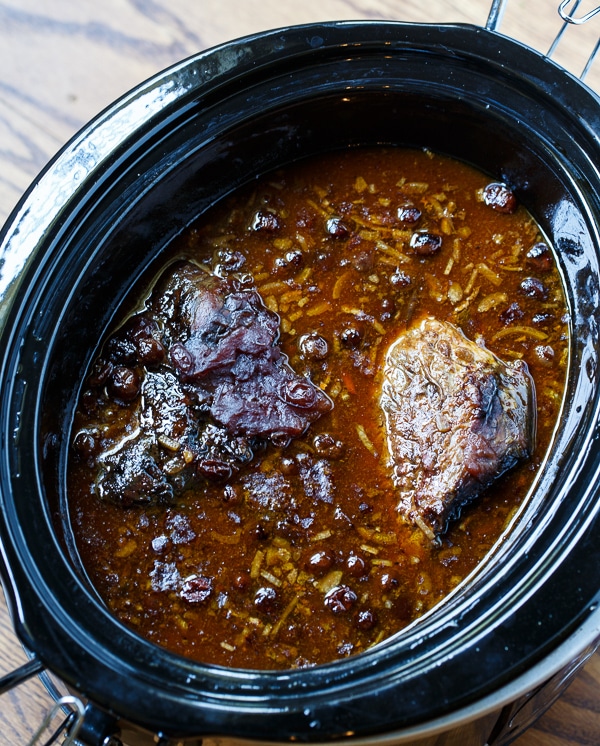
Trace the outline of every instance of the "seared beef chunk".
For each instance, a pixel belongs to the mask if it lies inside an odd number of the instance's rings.
[[[125,505],[170,502],[192,482],[204,479],[225,480],[251,460],[255,451],[270,442],[281,447],[304,432],[310,424],[333,407],[329,398],[309,380],[294,373],[278,346],[279,318],[266,308],[256,290],[243,288],[237,279],[220,279],[189,263],[180,263],[166,272],[156,287],[144,311],[132,317],[107,343],[104,356],[98,363],[89,382],[96,394],[95,405],[97,426],[90,429],[103,434],[92,456],[99,468],[98,489],[103,498]],[[129,386],[115,384],[126,380]]]
[[[171,362],[180,381],[208,411],[214,420],[224,426],[230,434],[271,439],[281,444],[302,434],[312,422],[331,409],[331,401],[316,385],[294,372],[276,344],[279,333],[279,317],[265,307],[257,291],[241,289],[235,279],[220,279],[207,274],[191,264],[184,264],[175,271],[151,308],[166,330]]]
[[[387,352],[381,396],[381,406],[385,415],[388,446],[394,480],[399,492],[399,511],[409,520],[418,525],[432,538],[444,531],[449,520],[457,517],[462,507],[478,495],[497,477],[531,454],[535,425],[534,388],[525,363],[505,363],[489,351],[467,339],[460,330],[448,323],[426,318],[420,325],[400,335]]]

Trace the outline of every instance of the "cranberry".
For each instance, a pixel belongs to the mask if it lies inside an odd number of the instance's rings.
[[[548,295],[548,291],[545,285],[539,279],[531,277],[527,277],[520,283],[520,292],[525,296],[539,300],[545,300]]]
[[[298,213],[296,224],[298,228],[305,228],[312,229],[315,223],[315,217],[314,213],[308,211],[303,207],[301,207]]]
[[[273,232],[277,231],[280,227],[279,221],[277,217],[274,213],[268,212],[258,211],[255,215],[251,226],[252,230],[257,231]]]
[[[230,478],[232,473],[232,467],[227,463],[218,459],[205,459],[199,461],[196,468],[199,475],[216,482],[224,481]]]
[[[372,629],[377,622],[377,616],[372,610],[366,609],[367,610],[362,610],[357,614],[355,622],[357,628],[363,631],[367,631]]]
[[[499,319],[503,324],[508,325],[523,318],[524,313],[517,302],[512,303],[505,309],[499,314]]]
[[[549,248],[544,242],[538,242],[527,252],[526,259],[527,265],[539,272],[548,272],[552,267],[553,262],[551,253]]]
[[[359,347],[363,336],[361,330],[354,326],[344,328],[340,335],[340,341],[346,348],[355,349]]]
[[[137,342],[138,356],[141,363],[150,367],[159,365],[163,360],[165,356],[165,349],[161,342],[152,337],[141,337]]]
[[[277,604],[277,592],[270,586],[266,586],[258,589],[257,593],[255,594],[254,603],[259,610],[267,613],[274,610]]]
[[[292,439],[289,433],[280,431],[278,432],[273,432],[269,435],[269,439],[276,448],[283,449],[287,448],[290,443]]]
[[[116,399],[126,402],[132,402],[139,394],[141,385],[140,378],[137,372],[129,367],[122,366],[118,366],[113,369],[108,382],[108,387],[110,395]]]
[[[366,572],[366,564],[363,558],[357,555],[350,555],[346,561],[346,566],[348,571],[352,576],[357,578],[363,576]]]
[[[374,265],[374,252],[368,251],[359,251],[352,257],[352,265],[357,271],[365,273],[373,271]]]
[[[327,233],[333,237],[338,238],[343,238],[347,237],[349,233],[349,229],[347,225],[338,217],[332,217],[327,220],[326,225],[326,229]]]
[[[341,585],[333,588],[326,594],[324,602],[326,607],[335,614],[345,613],[351,609],[358,599],[356,594],[347,585]]]
[[[380,302],[380,317],[379,317],[381,321],[387,321],[393,316],[396,311],[396,305],[393,299],[389,298],[382,298]]]
[[[137,356],[137,348],[132,340],[114,337],[108,341],[106,349],[107,349],[107,356],[112,362],[124,365],[135,363]]]
[[[418,222],[422,215],[421,211],[417,207],[410,203],[406,203],[398,208],[397,213],[398,219],[402,222],[406,224],[412,225]]]
[[[296,269],[301,269],[304,265],[305,261],[303,252],[299,249],[295,249],[288,251],[285,255],[285,260],[288,264]]]
[[[327,357],[329,350],[327,341],[321,336],[315,332],[311,332],[300,337],[298,341],[298,349],[303,357],[310,360],[322,360]]]
[[[484,189],[483,193],[484,203],[496,211],[507,214],[513,213],[516,209],[517,203],[515,195],[505,184],[499,183],[490,183]]]
[[[101,402],[98,397],[97,393],[90,389],[83,392],[81,402],[82,409],[88,414],[92,414],[97,412]]]
[[[413,251],[420,256],[429,256],[438,252],[442,245],[442,238],[439,234],[428,231],[419,231],[412,234],[410,241],[410,246]]]
[[[313,444],[319,456],[335,459],[339,458],[342,454],[344,449],[342,442],[333,438],[333,436],[327,433],[316,434],[313,440]]]
[[[243,591],[247,590],[250,584],[250,577],[247,573],[243,573],[236,576],[233,581],[233,587],[239,591]]]
[[[410,276],[400,270],[396,270],[390,277],[390,283],[396,288],[402,289],[407,287],[411,284],[411,280]]]
[[[186,601],[190,603],[202,603],[208,599],[212,591],[212,579],[207,577],[194,575],[187,578],[183,584],[179,595]]]
[[[292,273],[297,270],[301,269],[304,265],[305,261],[303,252],[299,249],[293,249],[287,252],[286,252],[284,256],[276,256],[273,262],[273,270],[276,272],[285,272]]]
[[[226,485],[224,488],[222,498],[224,502],[230,505],[236,504],[240,501],[241,497],[239,490],[235,486],[231,485]]]
[[[539,345],[535,347],[535,352],[540,361],[546,364],[550,364],[554,361],[555,353],[553,348],[549,345]]]
[[[323,574],[331,568],[334,562],[333,556],[325,550],[314,553],[309,559],[307,565],[308,565],[308,569],[319,574]]]
[[[156,321],[142,315],[138,315],[130,318],[127,324],[126,331],[127,339],[134,342],[141,337],[151,337],[154,333],[158,331],[158,325]]]
[[[399,579],[393,571],[389,571],[383,573],[380,578],[380,583],[382,588],[387,591],[391,590],[399,586]]]
[[[73,442],[73,446],[78,455],[82,458],[88,460],[98,453],[99,445],[94,434],[88,431],[81,431],[76,436]]]
[[[107,381],[113,369],[113,364],[108,361],[98,360],[94,366],[88,380],[88,384],[93,388],[97,388],[104,385]]]

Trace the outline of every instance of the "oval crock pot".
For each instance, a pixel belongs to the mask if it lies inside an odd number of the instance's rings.
[[[598,370],[600,100],[578,80],[538,53],[492,31],[470,26],[340,22],[276,30],[238,40],[190,58],[146,82],[105,111],[68,144],[37,179],[9,219],[0,237],[1,320],[0,473],[2,576],[18,636],[38,660],[90,704],[81,739],[94,746],[122,726],[131,742],[218,736],[263,742],[472,744],[505,743],[542,710],[598,642],[600,568]],[[144,640],[118,622],[103,606],[79,568],[67,520],[65,475],[70,425],[82,378],[129,287],[156,267],[165,246],[192,220],[233,189],[278,166],[327,150],[375,143],[426,147],[465,160],[510,185],[555,246],[567,293],[572,334],[567,396],[552,450],[517,524],[467,583],[424,619],[365,653],[313,669],[273,672],[226,669],[183,660]]]

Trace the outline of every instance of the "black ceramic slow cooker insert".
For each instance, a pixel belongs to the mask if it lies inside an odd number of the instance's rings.
[[[122,730],[130,744],[165,739],[244,738],[261,743],[311,742],[461,744],[506,743],[546,705],[571,671],[594,649],[600,637],[599,578],[600,555],[598,325],[600,241],[600,100],[581,82],[538,53],[491,30],[461,25],[340,22],[280,29],[241,39],[185,60],[138,87],[95,119],[47,166],[10,217],[0,237],[1,346],[0,475],[2,578],[19,637],[36,658],[89,704],[80,740],[94,746]],[[515,530],[505,537],[466,585],[421,621],[363,654],[313,669],[274,672],[224,669],[184,660],[138,637],[107,612],[78,566],[67,518],[65,473],[70,425],[83,376],[127,291],[186,225],[230,192],[274,168],[310,155],[356,145],[423,146],[465,161],[509,184],[552,242],[563,277],[570,311],[571,345],[567,396],[553,446]]]

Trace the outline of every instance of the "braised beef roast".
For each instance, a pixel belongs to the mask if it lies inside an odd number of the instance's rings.
[[[98,426],[79,433],[75,443],[78,452],[98,466],[98,489],[102,497],[122,505],[167,503],[197,479],[225,480],[253,458],[255,452],[270,442],[281,446],[303,433],[310,424],[333,407],[330,398],[308,379],[295,373],[278,347],[279,317],[265,307],[258,293],[232,278],[222,279],[190,263],[183,261],[168,269],[158,283],[143,312],[135,315],[110,339],[92,377],[85,401],[94,411]]]
[[[400,497],[398,508],[405,517],[419,526],[432,538],[445,530],[448,521],[456,517],[463,506],[482,492],[494,479],[530,455],[533,447],[535,425],[534,386],[524,362],[505,363],[485,348],[467,339],[459,329],[448,323],[426,318],[417,326],[400,335],[387,352],[380,403],[385,416],[387,440],[393,476]]]

